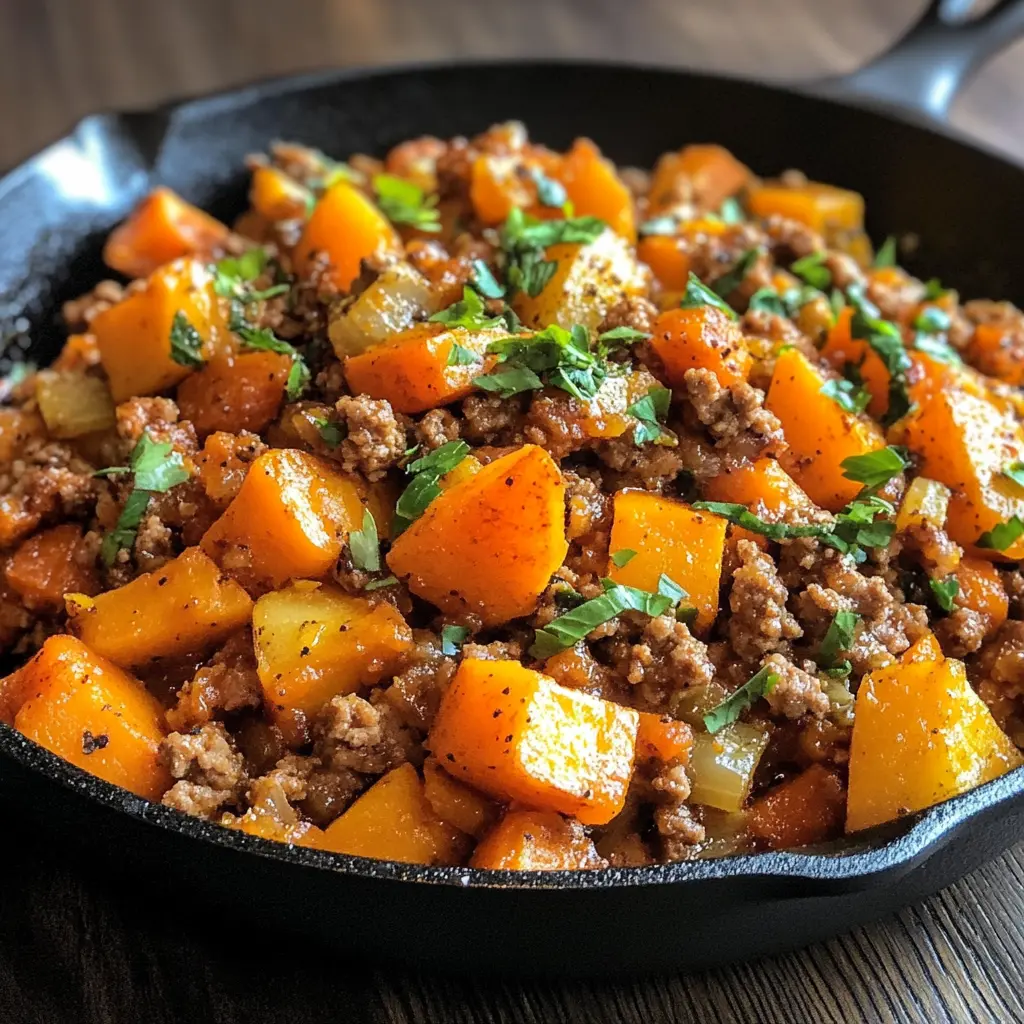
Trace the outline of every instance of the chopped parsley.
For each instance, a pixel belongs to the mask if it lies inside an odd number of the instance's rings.
[[[841,662],[837,661],[838,653],[852,649],[857,626],[862,616],[852,610],[838,610],[835,615],[820,645],[817,660],[822,668],[834,674],[848,675],[852,668],[848,661]]]
[[[1024,461],[1016,460],[1007,464],[1001,471],[1002,475],[1006,477],[1019,486],[1024,487]]]
[[[373,591],[387,587],[398,583],[398,579],[394,575],[383,578],[369,581],[364,585],[363,590],[367,592]]]
[[[895,236],[889,235],[879,248],[874,257],[872,265],[876,268],[894,267],[897,262],[897,242]]]
[[[455,656],[460,652],[463,645],[470,634],[469,627],[454,625],[446,625],[441,629],[442,654],[448,656]]]
[[[829,288],[832,282],[832,274],[825,264],[826,254],[818,251],[796,260],[790,267],[791,272],[811,287],[821,291]]]
[[[510,291],[524,291],[531,297],[537,297],[558,269],[555,261],[545,259],[544,250],[550,246],[561,243],[590,244],[606,229],[605,223],[594,217],[574,217],[557,220],[541,221],[526,214],[520,208],[513,208],[500,232],[506,280]]]
[[[1014,545],[1017,540],[1024,534],[1024,520],[1015,514],[1008,521],[996,524],[991,530],[983,532],[977,543],[978,547],[994,550],[1005,551]]]
[[[899,446],[887,446],[887,447],[860,455],[846,457],[840,464],[844,475],[848,479],[863,484],[864,489],[860,497],[879,491],[891,480],[911,466],[908,449]]]
[[[737,313],[717,294],[701,282],[699,278],[691,271],[688,278],[687,285],[680,303],[680,308],[697,308],[710,305],[718,309],[734,320],[738,319]]]
[[[214,264],[214,289],[217,294],[225,298],[238,299],[245,303],[250,303],[271,298],[289,291],[289,285],[284,283],[274,285],[264,290],[254,291],[249,287],[265,269],[269,258],[266,250],[261,247],[255,247],[236,257],[226,257]]]
[[[744,215],[742,207],[736,198],[732,197],[728,197],[722,203],[718,212],[718,216],[723,223],[730,225],[741,224],[744,220]]]
[[[456,366],[473,365],[479,363],[481,360],[477,353],[456,342],[452,342],[447,359],[447,366]]]
[[[245,346],[255,350],[269,351],[291,357],[292,362],[286,381],[285,390],[288,401],[295,401],[307,387],[311,378],[309,369],[300,353],[289,343],[276,337],[270,329],[251,327],[243,322],[235,325],[234,329]]]
[[[763,287],[755,292],[751,297],[748,304],[748,309],[752,311],[761,311],[780,316],[788,316],[788,311],[781,298],[775,290],[769,287]]]
[[[889,401],[883,424],[890,425],[908,414],[912,407],[908,391],[906,374],[912,364],[904,347],[900,328],[892,322],[882,319],[877,308],[864,296],[863,286],[851,285],[847,291],[848,300],[853,308],[853,315],[851,319],[851,337],[865,341],[881,359],[890,376],[888,395]]]
[[[704,715],[704,724],[709,733],[714,734],[738,720],[744,711],[751,707],[755,702],[771,692],[779,681],[779,676],[766,665],[734,692]]]
[[[643,222],[638,226],[638,232],[641,237],[660,236],[675,236],[680,222],[676,217],[669,215],[660,215]]]
[[[368,572],[378,572],[381,567],[379,540],[375,521],[368,509],[364,509],[361,529],[350,533],[348,541],[352,564],[358,569]]]
[[[829,397],[846,412],[857,414],[862,413],[870,403],[872,395],[866,389],[847,379],[830,379],[821,387],[821,393]]]
[[[634,429],[634,442],[638,447],[649,442],[655,442],[665,434],[662,424],[668,412],[671,400],[671,391],[663,387],[654,387],[643,397],[626,408],[626,414],[635,417],[639,422]]]
[[[333,450],[338,447],[346,435],[346,430],[342,425],[331,421],[324,417],[318,417],[313,420],[314,425],[316,426],[321,438],[328,447]]]
[[[930,306],[920,312],[914,320],[913,325],[916,330],[931,334],[947,332],[951,325],[951,318],[948,312],[940,307]]]
[[[547,208],[563,209],[568,201],[568,196],[563,184],[545,175],[540,168],[532,168],[530,173],[537,187],[537,195],[539,203]]]
[[[954,602],[959,593],[959,582],[955,577],[951,576],[944,580],[929,579],[929,584],[936,602],[943,611],[949,613],[954,610]]]
[[[432,501],[441,494],[440,479],[458,465],[471,451],[465,441],[458,440],[449,442],[408,465],[405,470],[413,477],[396,503],[394,530],[395,534],[401,533],[411,522],[420,517]]]
[[[570,648],[599,626],[610,621],[623,612],[631,610],[640,612],[653,617],[663,614],[676,603],[676,599],[661,593],[656,594],[619,584],[609,579],[602,579],[604,593],[581,604],[553,620],[544,628],[536,630],[534,641],[528,652],[538,660],[544,660],[563,650]]]
[[[202,352],[203,339],[199,332],[190,322],[184,312],[179,310],[173,316],[170,334],[170,355],[172,360],[182,366],[192,369],[201,368],[204,364]]]
[[[450,327],[462,327],[468,330],[478,331],[497,327],[503,323],[501,316],[488,316],[481,295],[468,285],[463,287],[463,297],[445,309],[438,312],[429,317],[429,321],[443,324]]]
[[[611,554],[611,560],[616,567],[621,568],[627,565],[637,554],[636,550],[628,549],[622,549]]]
[[[952,365],[958,365],[962,363],[960,356],[944,337],[925,333],[919,332],[915,335],[913,346],[915,350],[921,351],[937,361]]]
[[[437,208],[438,198],[436,194],[427,195],[424,190],[410,181],[388,174],[378,174],[373,177],[372,185],[380,209],[393,223],[406,224],[426,233],[436,233],[441,230],[440,217]]]
[[[731,270],[716,278],[712,286],[714,292],[724,300],[740,286],[745,278],[756,262],[761,252],[760,248],[754,247],[742,253]]]
[[[507,397],[529,390],[536,390],[546,385],[556,387],[583,401],[593,398],[604,382],[617,368],[609,364],[606,357],[611,347],[636,338],[641,333],[618,328],[600,335],[595,348],[591,344],[589,331],[581,325],[575,325],[570,332],[557,325],[552,325],[527,337],[502,338],[488,346],[488,353],[499,357],[498,367],[490,373],[476,377],[473,382],[480,388]]]
[[[939,299],[948,292],[937,278],[933,278],[925,283],[924,299],[927,301],[933,301]]]
[[[486,298],[497,299],[504,297],[505,289],[497,280],[487,263],[480,259],[474,259],[472,263],[473,280],[477,290]]]
[[[183,462],[181,454],[168,442],[155,442],[144,432],[130,455],[128,466],[111,467],[98,471],[95,475],[100,476],[133,473],[133,489],[125,503],[113,530],[104,537],[101,547],[101,557],[108,567],[113,564],[119,551],[132,546],[152,494],[165,492],[189,479],[190,475]]]

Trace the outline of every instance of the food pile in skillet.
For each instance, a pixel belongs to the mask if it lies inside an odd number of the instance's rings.
[[[762,181],[722,147],[695,143],[661,157],[652,173],[614,166],[585,138],[562,155],[532,143],[514,122],[470,140],[421,138],[343,163],[290,143],[251,160],[250,208],[230,227],[159,187],[106,240],[105,262],[120,275],[65,306],[69,338],[53,366],[7,379],[0,417],[0,642],[23,665],[0,683],[0,719],[89,773],[190,814],[282,842],[399,861],[519,869],[624,866],[819,843],[929,806],[1020,766],[1024,731],[1024,431],[1024,315],[1004,302],[961,300],[947,282],[917,280],[901,269],[893,240],[871,250],[860,195],[792,173]]]

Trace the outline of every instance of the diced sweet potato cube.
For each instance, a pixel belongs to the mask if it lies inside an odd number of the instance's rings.
[[[599,149],[589,139],[577,139],[562,161],[556,175],[565,188],[575,216],[594,216],[606,223],[616,233],[632,242],[636,240],[634,206],[632,194],[618,175],[614,165],[602,156]]]
[[[857,368],[871,397],[867,410],[875,418],[882,418],[888,410],[889,400],[888,393],[890,374],[880,356],[862,339],[854,339],[851,334],[852,308],[846,307],[840,313],[835,323],[829,330],[825,344],[821,351],[822,356],[841,374],[849,364]]]
[[[1009,599],[998,570],[990,561],[969,557],[963,559],[954,571],[960,589],[953,602],[956,606],[973,610],[986,622],[986,635],[991,637],[1008,618]]]
[[[703,497],[707,500],[743,504],[756,513],[759,509],[772,513],[772,520],[780,518],[790,509],[813,508],[813,503],[804,491],[780,465],[775,459],[761,458],[753,463],[731,466],[704,483]]]
[[[491,799],[453,778],[434,759],[428,759],[423,766],[425,794],[435,813],[443,821],[469,835],[478,837],[493,825],[499,814],[499,807]]]
[[[271,814],[259,812],[251,809],[234,821],[228,822],[227,826],[249,834],[277,842],[313,848],[322,848],[324,839],[324,831],[305,821],[297,821],[293,823],[284,823]]]
[[[316,578],[325,575],[336,562],[350,531],[362,528],[365,487],[357,480],[338,471],[324,460],[294,449],[274,449],[258,457],[251,466],[235,499],[204,535],[201,544],[204,551],[242,580],[279,586],[292,578]]]
[[[984,373],[1016,387],[1024,386],[1024,331],[1019,327],[1015,330],[1000,323],[981,323],[976,326],[966,353],[971,363]]]
[[[175,361],[171,353],[171,336],[176,317],[179,313],[203,340],[202,353],[205,358],[212,356],[221,342],[223,327],[210,273],[201,262],[185,259],[161,267],[152,274],[143,290],[132,294],[97,314],[91,324],[115,404],[132,397],[155,394],[177,384],[192,372],[190,368]]]
[[[820,764],[814,764],[795,777],[772,788],[753,802],[748,818],[750,834],[772,848],[783,849],[823,842],[842,833],[845,804],[845,791],[842,780],[836,772]]]
[[[20,690],[22,702],[15,715],[14,726],[29,738],[83,770],[146,798],[157,799],[170,786],[171,779],[158,760],[158,747],[165,734],[161,706],[141,682],[93,652],[75,638],[63,635],[49,638],[35,657],[20,670]]]
[[[858,193],[824,184],[808,182],[800,186],[792,187],[770,183],[753,186],[748,193],[748,207],[754,216],[765,218],[776,215],[799,222],[824,235],[828,241],[833,241],[844,233],[863,231],[864,201]]]
[[[918,395],[920,408],[906,420],[903,442],[920,460],[919,473],[946,485],[952,490],[945,527],[952,538],[970,550],[983,533],[1016,515],[1024,517],[1024,491],[1001,472],[1005,466],[1024,457],[1024,435],[1013,417],[1002,412],[993,402],[954,383]],[[1024,540],[1019,540],[1005,552],[977,549],[978,557],[1015,559],[1024,556]]]
[[[386,342],[344,360],[346,380],[352,392],[385,399],[399,412],[416,413],[445,405],[465,397],[477,389],[472,379],[487,372],[495,359],[485,357],[489,345],[505,336],[507,332],[494,330],[471,332],[463,328],[446,329],[442,324],[425,323],[413,327],[396,335]],[[476,363],[449,365],[449,357],[455,343],[479,357]]]
[[[504,222],[513,208],[521,208],[534,215],[539,214],[536,182],[530,173],[531,165],[540,169],[539,162],[524,158],[522,154],[500,155],[484,153],[477,156],[470,166],[469,195],[474,212],[481,222],[488,225],[497,225]]]
[[[688,593],[682,605],[696,608],[698,613],[695,629],[700,632],[707,630],[716,619],[719,602],[719,586],[727,523],[724,519],[707,512],[694,510],[679,501],[638,490],[624,490],[615,495],[614,516],[609,547],[610,556],[620,551],[631,550],[637,553],[624,566],[617,566],[610,557],[607,574],[617,582],[651,592],[656,593],[661,575],[665,574]]]
[[[637,758],[646,757],[665,762],[677,759],[685,764],[693,743],[693,730],[686,722],[675,720],[668,716],[644,712],[640,712],[636,746]]]
[[[564,486],[558,466],[542,448],[527,445],[487,465],[471,477],[443,492],[395,541],[387,558],[391,571],[407,581],[410,591],[452,615],[475,613],[487,625],[496,625],[531,612],[555,569],[563,562],[567,548],[564,526]]]
[[[23,600],[28,608],[47,611],[58,611],[64,608],[64,595],[73,591],[91,595],[99,589],[99,580],[93,564],[86,560],[88,552],[83,546],[82,528],[75,524],[65,523],[42,532],[25,540],[8,560],[4,570],[6,582]]]
[[[752,359],[737,325],[722,312],[711,306],[669,310],[659,316],[653,328],[651,344],[664,366],[667,379],[674,388],[685,387],[685,372],[691,369],[710,369],[723,386],[745,382],[750,373]]]
[[[9,464],[21,451],[28,440],[45,436],[45,427],[41,418],[37,413],[15,408],[0,408],[0,465]]]
[[[930,631],[922,636],[903,653],[900,660],[902,664],[911,664],[923,662],[937,662],[943,660],[944,656],[938,641],[934,634]]]
[[[433,865],[456,864],[462,859],[465,840],[462,833],[442,821],[434,812],[424,794],[424,786],[413,765],[405,764],[393,770],[378,781],[325,830],[321,848],[334,852],[386,860]]]
[[[124,667],[141,666],[158,659],[196,652],[214,644],[247,623],[253,603],[242,587],[226,576],[198,547],[189,548],[154,572],[143,574],[129,583],[91,598],[73,596],[69,603],[72,628],[90,649]]]
[[[287,588],[264,595],[256,602],[252,615],[257,666],[267,705],[276,713],[298,710],[311,715],[335,695],[353,692],[360,687],[374,684],[399,670],[405,655],[412,646],[412,633],[399,612],[387,602],[374,603],[370,598],[348,595],[336,588],[301,580]]]
[[[713,144],[692,144],[675,153],[667,153],[659,159],[652,179],[649,200],[653,213],[669,208],[690,197],[702,210],[711,211],[717,210],[725,199],[738,193],[751,179],[751,172],[723,147]]]
[[[290,220],[302,218],[306,215],[307,205],[312,196],[311,192],[278,168],[267,165],[256,167],[253,171],[250,187],[249,198],[252,207],[259,215],[268,221]]]
[[[963,662],[947,659],[894,665],[876,670],[863,678],[857,693],[854,725],[850,753],[846,831],[853,832],[912,813],[962,793],[1024,764],[1024,759],[1012,741],[1000,729],[983,700],[970,688]]]
[[[362,259],[390,252],[401,253],[401,241],[389,221],[370,199],[344,180],[330,187],[317,203],[306,225],[294,254],[294,262],[300,274],[308,275],[312,268],[314,255],[324,253],[330,261],[329,279],[342,291],[348,291],[360,272]]]
[[[567,820],[557,813],[515,809],[508,812],[477,846],[470,863],[474,867],[498,870],[569,870],[598,868],[605,866],[593,843],[577,822]]]
[[[779,459],[783,466],[817,504],[836,513],[860,494],[861,484],[844,476],[841,464],[845,458],[885,447],[885,439],[873,420],[844,411],[828,394],[821,393],[827,378],[795,348],[783,351],[777,359],[765,406],[781,420],[789,450]]]
[[[640,240],[637,250],[638,259],[649,267],[662,288],[669,292],[683,292],[687,285],[692,264],[691,258],[684,239],[671,236],[650,236]]]
[[[206,256],[226,242],[229,232],[224,224],[184,200],[169,188],[158,187],[139,203],[130,216],[109,235],[103,253],[105,264],[131,278],[145,277],[165,264],[183,257]]]
[[[427,745],[447,772],[500,800],[518,800],[533,807],[575,815],[586,824],[604,824],[622,809],[632,771],[638,720],[637,711],[559,685],[546,676],[523,667],[519,662],[470,659],[463,661],[449,689],[444,693]]]
[[[261,431],[276,417],[284,397],[286,382],[293,363],[290,356],[269,351],[255,351],[234,355],[223,355],[212,360],[202,369],[186,378],[178,387],[177,400],[182,418],[192,422],[199,436],[204,437],[216,431]]]

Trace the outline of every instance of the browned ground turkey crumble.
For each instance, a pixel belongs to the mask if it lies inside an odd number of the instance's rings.
[[[547,664],[530,654],[536,630],[606,591],[616,492],[630,488],[689,502],[706,497],[709,483],[766,457],[789,465],[782,423],[765,404],[776,356],[790,346],[817,364],[834,318],[827,293],[810,299],[793,315],[750,306],[755,293],[802,285],[796,261],[817,255],[836,289],[862,288],[884,318],[909,324],[925,295],[925,284],[906,274],[877,274],[810,227],[782,216],[730,224],[700,179],[681,176],[664,203],[681,220],[701,218],[705,226],[677,239],[690,269],[705,286],[718,284],[754,357],[747,379],[723,384],[713,369],[695,365],[677,378],[655,442],[637,443],[634,429],[599,436],[588,424],[593,404],[551,384],[505,397],[478,389],[442,407],[407,414],[401,402],[352,393],[327,328],[398,261],[422,276],[436,310],[450,305],[479,280],[481,262],[502,276],[501,226],[481,223],[470,199],[475,162],[482,154],[513,160],[525,142],[522,125],[500,125],[471,140],[416,139],[397,147],[384,161],[356,155],[346,165],[357,181],[413,165],[435,179],[442,225],[436,236],[397,222],[405,254],[368,257],[351,289],[338,289],[327,254],[315,253],[297,275],[291,252],[303,231],[303,217],[237,225],[212,256],[243,253],[257,239],[269,257],[252,286],[263,290],[285,280],[287,292],[247,306],[249,322],[294,345],[311,370],[311,384],[258,431],[199,432],[170,393],[121,401],[102,436],[70,441],[29,433],[0,467],[0,504],[24,514],[24,526],[6,547],[5,574],[18,544],[38,531],[67,521],[82,531],[74,560],[108,590],[160,569],[201,537],[239,492],[249,466],[270,447],[293,447],[328,460],[335,469],[402,493],[409,461],[461,440],[484,467],[522,444],[538,445],[559,463],[565,490],[566,555],[527,616],[485,630],[480,613],[448,617],[380,570],[358,564],[350,543],[324,578],[346,592],[397,608],[410,627],[413,643],[398,669],[375,684],[334,696],[316,711],[286,719],[269,715],[248,626],[185,659],[138,666],[138,673],[163,702],[170,730],[158,754],[173,782],[161,798],[167,807],[234,826],[262,814],[285,826],[328,827],[383,775],[404,765],[436,767],[428,737],[446,691],[464,659],[519,660],[577,691],[687,723],[705,740],[705,714],[763,669],[774,682],[739,718],[764,733],[767,750],[754,777],[747,804],[812,765],[826,766],[845,787],[856,689],[864,674],[891,665],[931,629],[947,657],[965,659],[971,683],[1015,742],[1024,745],[1024,573],[1012,562],[999,567],[1010,619],[998,626],[972,607],[939,611],[931,586],[953,577],[968,554],[940,525],[913,522],[857,561],[810,537],[766,540],[730,525],[725,544],[717,617],[708,629],[675,615],[624,611],[597,625]],[[695,777],[686,757],[638,758],[624,808],[615,821],[595,828],[567,818],[567,836],[589,851],[586,867],[641,865],[758,846],[746,833],[729,847],[716,811],[694,800]],[[180,455],[191,479],[152,497],[132,539],[105,565],[99,552],[133,492],[130,479],[94,471],[125,464],[143,435]],[[639,264],[637,290],[617,278],[591,323],[592,335],[628,329],[650,336],[662,311],[680,303]],[[64,612],[15,593],[5,575],[0,582],[0,644],[25,654],[67,627]],[[946,340],[970,364],[975,324],[997,324],[1005,330],[1004,356],[1024,361],[1024,314],[1006,302],[951,302]],[[314,201],[339,165],[307,147],[278,142],[249,165],[279,168]],[[86,333],[98,315],[144,286],[105,280],[62,309],[69,331]],[[670,376],[650,340],[630,338],[610,358],[662,385]],[[856,629],[834,660],[848,660],[849,678],[829,677],[820,647],[839,613],[854,613]],[[836,515],[811,504],[772,510],[761,503],[750,508],[764,523],[831,525]],[[219,567],[258,596],[268,588],[251,580],[251,552],[223,552]],[[652,205],[650,172],[621,168],[641,220]],[[1017,387],[993,383],[991,392],[1024,419]],[[882,493],[897,506],[917,466],[890,482]],[[77,370],[100,376],[96,345],[75,355]],[[14,392],[20,407],[36,415],[32,389]],[[467,633],[454,648],[443,638],[452,626]],[[495,317],[506,305],[492,296],[484,308]],[[747,272],[723,286],[742,258]]]

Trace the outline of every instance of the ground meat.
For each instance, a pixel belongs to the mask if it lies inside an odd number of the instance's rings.
[[[804,224],[774,213],[768,219],[765,225],[765,231],[773,254],[780,262],[788,264],[800,258],[824,251],[826,247],[821,235]]]
[[[664,706],[673,693],[694,686],[710,683],[714,677],[714,668],[709,660],[706,645],[692,636],[686,624],[675,620],[670,614],[650,618],[645,627],[640,641],[632,646],[626,676],[628,683],[637,687],[644,701],[652,710]]]
[[[978,654],[967,662],[970,679],[980,695],[989,707],[1000,726],[1019,746],[1024,745],[1024,622],[1011,620],[1004,623],[994,637],[983,646]]]
[[[334,770],[349,769],[363,774],[378,775],[410,760],[410,738],[399,722],[395,711],[386,704],[374,704],[354,694],[335,696],[323,709],[314,723],[314,752],[324,764]]]
[[[845,253],[830,250],[825,257],[825,265],[831,274],[833,286],[845,291],[852,285],[858,285],[863,284],[865,280],[864,275],[859,265],[853,257]]]
[[[1008,612],[1010,619],[1024,619],[1024,575],[1019,568],[1000,570],[1000,577],[1008,598],[1009,605]]]
[[[150,572],[159,569],[176,554],[173,533],[156,515],[146,515],[140,524],[133,546],[133,552],[139,572]]]
[[[244,759],[235,747],[231,738],[221,723],[208,723],[188,733],[171,732],[161,743],[159,753],[161,763],[165,765],[173,778],[178,780],[164,796],[162,803],[191,814],[208,817],[228,804],[236,803],[247,780]]]
[[[661,839],[661,854],[664,861],[673,862],[690,858],[693,854],[693,847],[702,842],[706,835],[704,826],[694,819],[691,809],[688,805],[680,803],[673,803],[657,807],[654,813],[654,821]]]
[[[464,401],[462,407],[463,422],[462,431],[464,437],[474,444],[491,445],[502,445],[514,443],[514,439],[521,435],[522,413],[520,403],[492,395],[470,395]]]
[[[933,624],[933,629],[945,655],[952,657],[962,658],[980,649],[988,632],[989,622],[988,617],[970,608],[956,607],[953,611]]]
[[[697,418],[714,438],[716,447],[727,448],[738,457],[754,458],[767,453],[778,453],[785,445],[780,421],[764,407],[764,392],[744,382],[722,386],[713,372],[706,369],[689,369],[684,376],[686,391]]]
[[[381,697],[394,709],[400,720],[406,727],[424,734],[429,730],[439,707],[441,698],[455,673],[457,665],[455,659],[442,653],[440,641],[435,634],[423,630],[414,632],[415,648],[407,658],[405,667],[381,693]]]
[[[903,550],[917,555],[923,568],[934,578],[941,579],[952,573],[959,565],[963,552],[962,548],[949,537],[945,530],[936,527],[930,523],[923,522],[910,526],[901,532]]]
[[[778,577],[774,560],[753,541],[740,540],[735,547],[742,566],[734,573],[729,602],[732,615],[728,621],[729,642],[735,654],[745,662],[759,661],[764,655],[787,648],[790,642],[802,636],[800,625],[787,608],[789,592]]]
[[[765,659],[762,665],[778,676],[778,682],[765,696],[773,712],[793,720],[809,713],[822,718],[830,708],[828,697],[822,692],[820,680],[808,670],[799,668],[781,655],[776,653]],[[813,668],[813,663],[805,663],[808,668]]]
[[[307,798],[310,775],[321,766],[317,758],[288,754],[280,760],[271,771],[252,781],[247,790],[246,797],[250,807],[262,813],[269,813],[282,823],[294,823],[298,818],[290,808]]]
[[[388,401],[361,396],[356,397],[346,396],[339,399],[335,405],[338,421],[346,432],[344,439],[332,454],[346,472],[361,472],[371,481],[378,481],[403,458],[407,445],[405,429],[398,421]]]
[[[178,693],[177,705],[167,712],[167,721],[171,728],[182,731],[205,724],[220,712],[230,712],[260,707],[262,700],[262,689],[257,673],[251,630],[245,629],[233,635]]]
[[[920,605],[902,602],[891,592],[882,578],[864,576],[844,557],[830,549],[819,552],[813,569],[818,579],[804,575],[804,589],[794,598],[794,609],[801,624],[810,637],[820,641],[838,610],[854,610],[860,617],[853,648],[846,654],[853,665],[854,672],[859,675],[889,664],[928,629],[927,609]]]
[[[648,334],[653,333],[654,323],[658,316],[658,309],[652,302],[640,296],[627,296],[615,303],[607,312],[604,319],[599,325],[596,333],[600,334],[621,327],[627,327]]]
[[[893,278],[875,275],[870,278],[866,291],[867,298],[877,306],[883,318],[899,322],[905,322],[917,308],[923,299],[925,290],[923,283],[899,271]]]
[[[453,414],[446,409],[435,409],[427,412],[415,426],[416,442],[422,446],[423,454],[436,449],[451,441],[458,440],[460,435],[460,422]]]
[[[195,429],[187,422],[179,423],[179,408],[172,400],[165,398],[134,398],[120,404],[116,409],[116,421],[118,435],[133,447],[144,432],[154,441],[172,443],[177,450],[184,454],[191,454],[199,450]]]
[[[96,315],[119,302],[124,296],[125,288],[120,284],[112,280],[102,280],[92,290],[76,299],[65,302],[62,308],[62,316],[70,332],[85,332]]]
[[[584,428],[582,408],[577,400],[563,391],[555,389],[549,389],[537,394],[530,404],[523,426],[524,439],[528,442],[545,448],[554,459],[561,460],[584,445],[589,440]]]
[[[306,781],[305,795],[299,804],[300,809],[305,817],[315,825],[322,828],[326,827],[347,808],[364,787],[364,779],[355,772],[349,769],[333,770],[318,768],[312,771]]]
[[[599,442],[594,449],[602,463],[612,471],[604,476],[606,486],[615,490],[632,487],[659,493],[670,493],[683,468],[683,461],[677,450],[671,447],[652,444],[636,445],[631,434],[627,434],[620,437]]]
[[[14,504],[21,504],[27,514],[43,520],[58,515],[72,519],[84,517],[93,509],[99,488],[91,465],[76,454],[72,448],[62,443],[32,439],[27,442],[20,453],[0,476],[0,493],[17,500]]]

